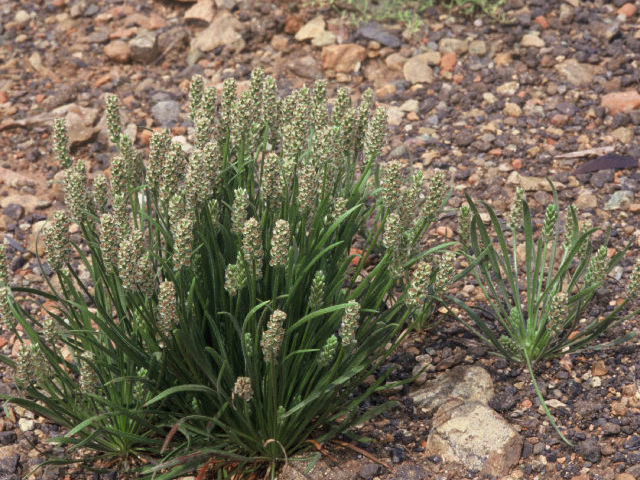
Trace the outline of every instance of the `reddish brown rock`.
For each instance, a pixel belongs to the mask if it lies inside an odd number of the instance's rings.
[[[640,106],[640,94],[634,90],[627,90],[629,91],[618,92],[614,92],[604,95],[601,100],[601,105],[606,108],[611,115],[621,112],[628,112]]]
[[[330,69],[342,73],[349,73],[359,68],[359,64],[366,58],[366,48],[356,44],[343,44],[341,45],[330,45],[323,48],[321,57],[323,69]]]
[[[441,58],[440,66],[442,72],[452,72],[457,60],[455,52],[451,51],[443,54]]]
[[[542,29],[546,29],[549,28],[549,24],[548,21],[545,16],[541,15],[538,15],[534,20]]]
[[[628,18],[634,16],[637,10],[635,5],[632,3],[625,3],[623,6],[618,9],[617,13],[619,14],[623,14]]]

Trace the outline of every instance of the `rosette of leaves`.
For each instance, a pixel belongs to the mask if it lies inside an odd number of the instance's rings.
[[[629,334],[610,342],[594,343],[605,331],[619,324],[639,311],[631,307],[637,295],[640,273],[638,262],[633,270],[623,299],[599,318],[585,317],[585,310],[593,300],[597,290],[604,285],[611,270],[620,263],[631,243],[609,258],[607,252],[607,240],[598,249],[594,247],[591,240],[598,228],[580,227],[575,206],[568,207],[564,221],[564,230],[559,227],[557,193],[550,181],[554,203],[547,206],[541,230],[536,235],[529,207],[522,189],[517,190],[515,201],[504,227],[496,213],[487,203],[483,204],[489,216],[489,228],[483,223],[478,207],[467,195],[468,205],[462,206],[459,217],[459,228],[462,250],[469,261],[471,271],[490,308],[486,314],[456,298],[447,297],[464,310],[472,322],[457,316],[472,332],[495,349],[496,353],[511,361],[526,365],[544,410],[554,428],[565,442],[570,443],[559,429],[548,409],[533,373],[537,362],[586,349],[600,349],[623,342],[633,335]]]
[[[101,448],[106,454],[165,456],[164,461],[148,464],[145,473],[167,479],[201,467],[275,473],[276,466],[320,442],[326,441],[393,405],[389,402],[369,410],[359,408],[372,393],[384,387],[391,369],[381,369],[414,319],[427,317],[430,293],[451,281],[451,269],[439,267],[438,256],[447,243],[424,251],[421,240],[447,201],[447,188],[441,175],[433,178],[423,196],[424,180],[378,176],[378,158],[385,139],[385,111],[373,109],[370,91],[354,106],[346,89],[339,90],[331,115],[327,108],[324,81],[279,99],[274,79],[256,69],[247,90],[238,94],[234,79],[227,79],[220,95],[195,75],[190,91],[191,151],[171,139],[168,130],[153,132],[147,161],[122,131],[116,97],[107,97],[107,115],[110,137],[120,151],[112,161],[110,181],[98,176],[90,183],[82,163],[69,158],[61,126],[55,137],[60,158],[66,166],[65,189],[70,218],[80,229],[71,239],[63,213],[46,236],[46,257],[59,282],[49,284],[53,293],[16,289],[48,299],[48,312],[59,333],[54,341],[43,334],[43,324],[12,299],[9,304],[21,331],[45,353],[45,362],[55,365],[50,384],[32,383],[14,401],[70,428],[60,440],[98,449],[97,439],[125,438],[130,442],[118,449]],[[59,387],[69,381],[92,387],[89,406],[79,414],[69,399],[78,395],[77,388]],[[406,205],[388,200],[395,187],[417,214],[411,216]],[[362,388],[363,379],[377,373],[374,384]],[[403,227],[397,236],[392,225]]]

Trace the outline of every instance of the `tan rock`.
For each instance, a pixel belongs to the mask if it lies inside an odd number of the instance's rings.
[[[427,382],[421,387],[413,391],[409,394],[416,406],[420,407],[424,412],[429,414],[435,411],[450,398],[454,397],[468,401],[478,402],[485,405],[490,401],[494,394],[493,383],[490,375],[482,367],[461,365],[445,372],[436,378]]]
[[[323,70],[330,69],[342,73],[349,73],[358,70],[362,61],[366,59],[366,48],[356,44],[343,44],[326,46],[322,50],[321,58]]]
[[[207,28],[198,33],[191,43],[191,50],[198,49],[202,52],[208,52],[220,46],[225,46],[237,52],[241,51],[245,46],[245,42],[238,31],[240,28],[240,23],[230,12],[225,10],[219,13]]]
[[[591,83],[594,75],[601,73],[603,71],[601,67],[578,62],[574,59],[568,59],[556,65],[555,69],[571,83],[576,86],[587,85]]]
[[[611,132],[611,136],[618,140],[624,144],[628,144],[632,141],[634,137],[634,133],[632,129],[627,127],[619,127]]]
[[[609,93],[603,96],[601,100],[601,106],[607,109],[610,114],[613,115],[620,112],[628,112],[640,106],[640,94],[634,90],[630,90],[626,91]]]
[[[323,32],[325,31],[325,22],[322,16],[317,16],[308,22],[299,29],[295,35],[295,39],[298,41],[302,41],[314,39]]]
[[[4,184],[9,187],[16,188],[24,186],[35,186],[35,181],[31,178],[25,175],[3,167],[0,167],[0,182]]]
[[[522,111],[521,107],[517,104],[512,102],[506,102],[503,111],[506,115],[517,118],[517,117],[521,116],[522,112]]]
[[[542,48],[546,46],[544,40],[537,35],[533,34],[525,34],[520,42],[521,46],[525,47]]]
[[[121,63],[125,63],[129,60],[131,55],[131,51],[130,47],[128,43],[121,40],[114,40],[105,46],[103,51],[107,57],[111,60]]]
[[[46,224],[48,220],[41,220],[34,223],[31,227],[31,234],[29,240],[28,247],[27,245],[28,250],[40,256],[44,256],[44,240],[40,234],[43,228]]]
[[[385,57],[385,63],[388,68],[395,71],[401,71],[404,65],[408,59],[400,54],[395,52]]]
[[[313,46],[322,47],[332,45],[336,43],[336,35],[330,31],[324,30],[322,32],[313,38],[311,42]]]
[[[185,20],[192,20],[205,22],[210,23],[214,20],[216,12],[214,0],[198,0],[198,2],[193,5],[185,12],[184,17]]]
[[[428,54],[421,54],[411,58],[404,64],[403,69],[404,79],[413,83],[426,83],[431,84],[434,80],[434,75],[433,71],[429,65],[429,61],[433,57]]]
[[[440,407],[433,418],[433,425],[428,438],[426,448],[427,455],[438,455],[443,461],[461,464],[469,470],[479,470],[481,475],[496,476],[506,475],[519,461],[523,443],[522,437],[499,415],[489,407],[478,402],[465,402],[460,399],[452,398]]]

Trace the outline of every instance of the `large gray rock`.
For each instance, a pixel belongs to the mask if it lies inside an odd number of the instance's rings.
[[[157,39],[157,33],[144,29],[140,29],[135,37],[129,41],[129,44],[131,53],[131,57],[135,62],[142,63],[151,63],[158,56]]]
[[[494,394],[493,383],[489,373],[481,367],[475,366],[459,365],[445,372],[435,379],[429,381],[419,388],[409,394],[416,406],[425,410],[427,414],[431,414],[452,397],[467,401],[477,402],[487,406]]]
[[[494,411],[480,402],[465,402],[459,399],[452,398],[440,407],[434,416],[432,429],[427,440],[426,451],[427,455],[437,455],[445,461],[463,465],[466,469],[480,471],[482,475],[495,477],[507,474],[511,468],[517,464],[521,455],[523,440],[516,430]]]
[[[172,100],[167,100],[165,101],[160,101],[153,106],[151,110],[152,115],[160,126],[172,126],[180,121],[181,104]]]
[[[563,76],[568,82],[575,86],[588,85],[592,83],[593,77],[597,74],[603,73],[602,67],[582,63],[578,62],[574,59],[568,59],[556,65],[555,67],[559,74]]]

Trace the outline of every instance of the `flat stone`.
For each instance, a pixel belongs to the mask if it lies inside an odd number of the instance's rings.
[[[235,0],[215,0],[216,5],[218,9],[224,9],[231,10],[236,7],[237,1]]]
[[[400,110],[407,112],[417,112],[419,108],[419,104],[418,100],[414,99],[410,99],[406,101],[400,106]]]
[[[408,58],[398,53],[394,52],[385,58],[385,65],[390,69],[396,71],[401,71],[405,63],[407,62]]]
[[[427,442],[426,455],[436,455],[445,461],[463,465],[466,469],[480,471],[480,474],[495,477],[506,475],[519,461],[523,444],[523,439],[514,428],[492,409],[482,403],[473,401],[467,402],[457,398],[452,398],[439,408],[433,419],[433,424]]]
[[[98,119],[99,113],[99,109],[85,107],[75,104],[67,104],[53,110],[53,114],[57,117],[64,116],[68,130],[69,144],[71,148],[87,143],[97,134],[100,128],[94,125]]]
[[[294,38],[298,41],[310,40],[315,38],[325,31],[325,19],[321,16],[317,16],[311,20],[301,27],[296,34]]]
[[[37,196],[29,194],[15,194],[11,195],[8,195],[0,199],[0,208],[4,209],[12,204],[17,204],[22,206],[25,210],[27,214],[32,213],[37,210],[38,205],[40,200]]]
[[[603,208],[606,210],[614,210],[618,209],[623,210],[628,210],[630,206],[633,201],[634,196],[634,192],[627,190],[620,190],[614,192],[606,203]]]
[[[605,95],[601,98],[601,106],[607,109],[611,115],[622,112],[628,112],[637,108],[640,104],[640,94],[634,90],[627,90],[629,91],[616,92],[612,92]]]
[[[578,195],[575,201],[576,207],[580,210],[589,210],[597,207],[597,199],[594,193],[590,190],[582,190]]]
[[[427,382],[418,389],[412,391],[409,395],[413,400],[415,405],[424,410],[426,414],[431,414],[446,402],[449,398],[454,397],[467,401],[478,402],[486,406],[494,395],[492,379],[487,371],[480,367],[474,366],[459,365],[445,372],[436,378]]]
[[[125,63],[129,61],[131,54],[131,50],[129,45],[127,42],[120,40],[114,40],[109,43],[104,47],[103,51],[106,56],[111,60],[121,63]]]
[[[349,73],[358,70],[362,61],[366,59],[366,48],[356,44],[342,44],[338,45],[330,45],[323,48],[321,56],[322,66],[325,70],[330,69],[340,73]]]
[[[405,114],[399,107],[395,106],[386,106],[387,120],[388,124],[393,126],[397,126],[401,124]]]
[[[630,144],[634,137],[634,133],[632,129],[627,127],[619,127],[611,132],[611,136],[618,140],[624,144]]]
[[[597,73],[601,73],[602,69],[596,66],[585,64],[578,62],[574,59],[568,59],[556,65],[555,68],[570,84],[577,86],[591,84],[593,78]]]
[[[444,38],[439,41],[439,52],[442,54],[450,52],[454,52],[458,55],[461,55],[467,52],[469,47],[469,41],[452,38]]]
[[[216,13],[216,9],[214,0],[198,0],[198,2],[196,3],[187,10],[184,15],[184,19],[188,21],[198,21],[203,22],[210,23],[214,20]]]
[[[181,108],[181,104],[178,102],[170,100],[166,100],[157,103],[152,107],[151,112],[158,125],[163,126],[172,126],[180,121]]]
[[[512,171],[507,180],[508,184],[520,185],[525,191],[544,191],[551,192],[552,188],[544,177],[537,177],[520,175],[517,171]],[[566,187],[563,183],[555,181],[553,184],[557,191],[563,190]]]
[[[401,46],[401,42],[398,37],[384,30],[384,29],[378,22],[371,22],[360,25],[358,31],[364,38],[376,41],[382,45],[393,48],[398,48]]]
[[[322,32],[312,39],[311,44],[317,47],[322,47],[335,44],[337,39],[335,34],[327,30],[323,30]]]
[[[429,60],[433,58],[432,55],[426,54],[421,54],[410,58],[404,65],[403,68],[404,79],[414,84],[417,83],[425,83],[429,84],[433,82],[435,78],[432,68],[429,65]]]
[[[241,51],[245,46],[245,42],[238,31],[241,26],[240,22],[228,11],[220,11],[207,28],[198,33],[193,39],[191,43],[191,49],[197,49],[205,53],[213,50],[221,46],[225,46],[236,52]],[[218,8],[220,7],[217,2]]]
[[[524,47],[542,48],[546,46],[544,40],[537,35],[533,34],[525,34],[521,40],[520,44]]]
[[[487,49],[486,42],[482,40],[475,40],[470,42],[469,46],[469,50],[468,50],[470,54],[481,56],[486,54],[487,53]]]
[[[322,70],[317,60],[312,55],[306,56],[291,60],[287,65],[287,67],[291,72],[300,77],[314,80],[322,78]]]
[[[132,39],[129,42],[132,60],[139,63],[151,63],[158,56],[157,39],[157,33],[144,29],[139,29],[138,34]]]
[[[31,178],[25,175],[3,167],[0,167],[0,182],[4,184],[8,187],[17,188],[24,186],[35,186],[35,181]]]

